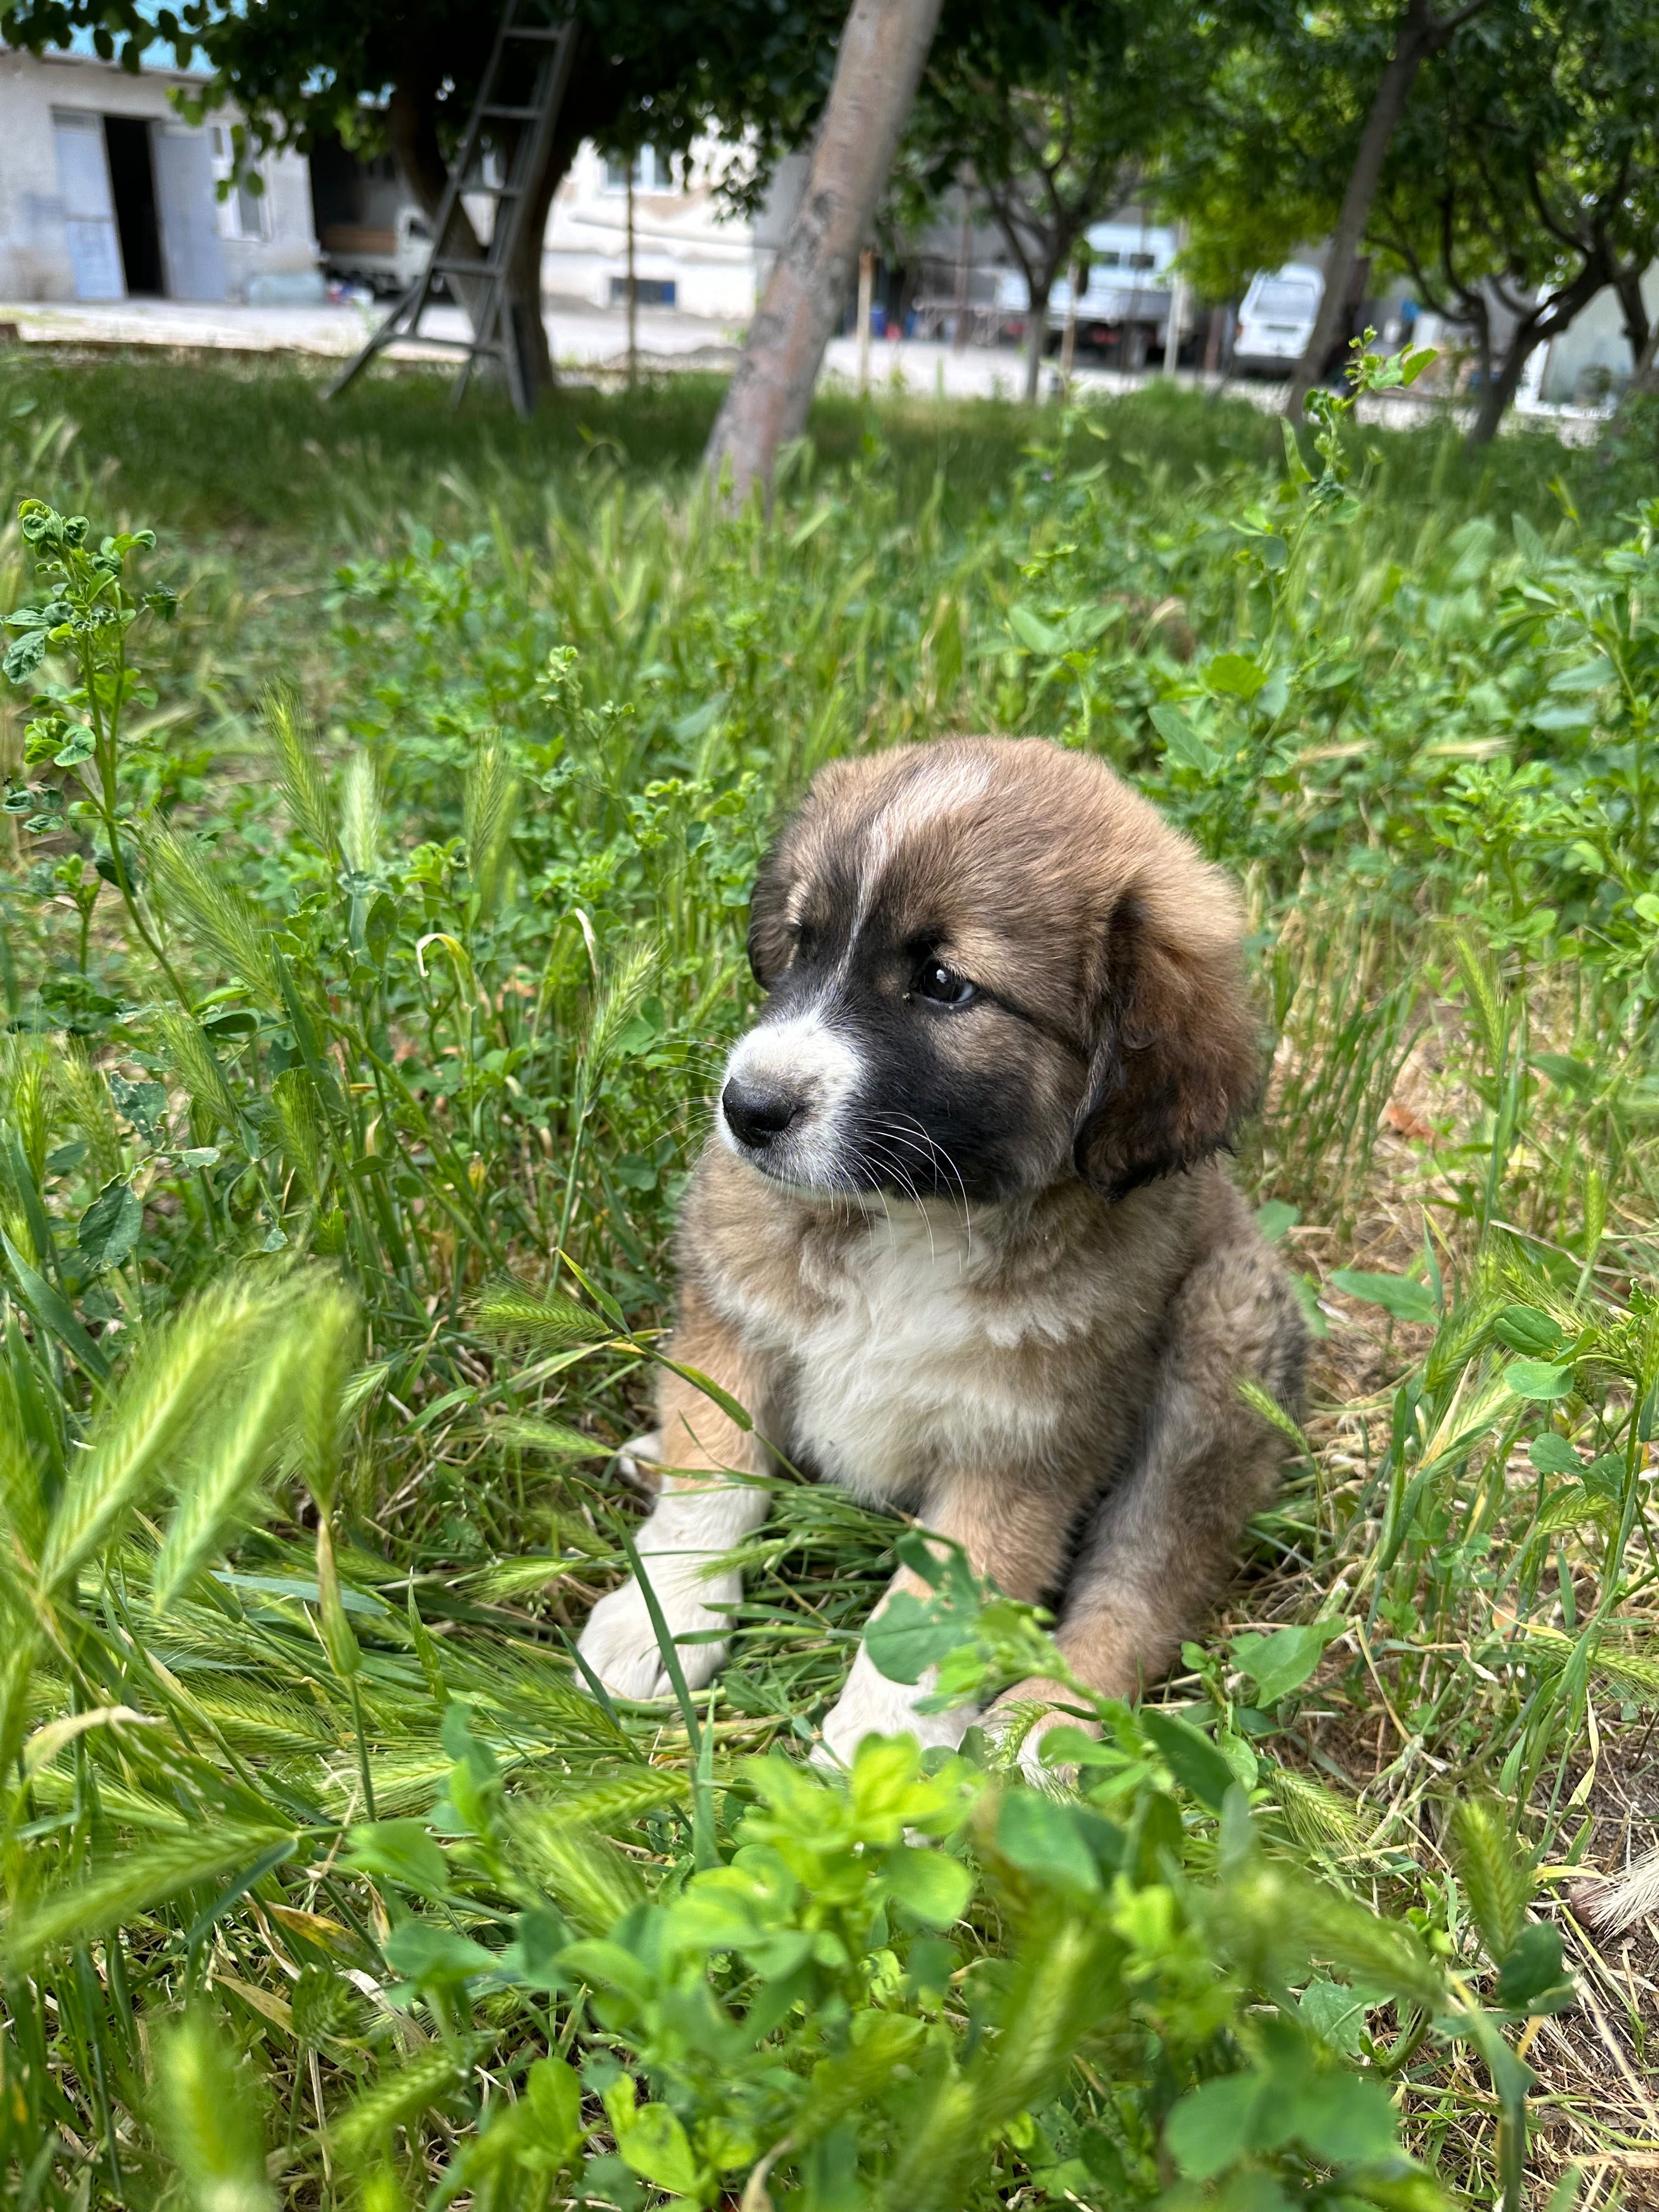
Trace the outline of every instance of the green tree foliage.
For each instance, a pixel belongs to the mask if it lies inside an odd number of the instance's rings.
[[[1470,329],[1482,372],[1473,441],[1491,438],[1533,352],[1607,285],[1617,289],[1637,358],[1650,337],[1639,287],[1659,225],[1659,141],[1655,125],[1659,22],[1650,0],[1604,0],[1556,7],[1548,0],[1483,0],[1480,7],[1446,13],[1455,32],[1421,62],[1389,142],[1363,234],[1374,277],[1405,273],[1421,301]],[[1272,266],[1327,234],[1337,218],[1372,94],[1393,54],[1401,11],[1362,1],[1329,10],[1251,9],[1214,78],[1212,117],[1188,167],[1171,173],[1171,198],[1193,225],[1188,262],[1203,289],[1236,297],[1255,269]]]
[[[1471,436],[1479,444],[1493,435],[1533,352],[1609,285],[1622,302],[1634,360],[1644,356],[1650,332],[1640,284],[1659,247],[1659,11],[1650,0],[1530,0],[1524,8],[1497,8],[1468,25],[1449,52],[1427,64],[1390,154],[1372,221],[1372,236],[1392,265],[1406,269],[1424,301],[1474,330],[1481,367],[1480,400]]]
[[[1187,263],[1201,291],[1216,299],[1238,299],[1257,270],[1276,268],[1297,248],[1308,249],[1329,233],[1336,220],[1373,98],[1395,52],[1404,11],[1397,0],[1349,0],[1313,10],[1273,0],[1246,0],[1224,14],[1234,34],[1221,50],[1203,112],[1187,118],[1183,161],[1173,167],[1167,191],[1172,205],[1191,225]]]
[[[133,0],[8,0],[0,9],[0,39],[39,51],[90,29],[98,52],[134,68],[152,40],[171,41],[178,61],[205,63],[214,74],[204,96],[209,106],[232,100],[246,120],[234,130],[240,160],[275,144],[307,148],[319,132],[336,133],[366,152],[389,143],[406,183],[429,214],[435,212],[447,176],[447,158],[468,119],[494,40],[498,9],[463,0],[368,0],[345,8],[315,0],[274,9],[210,0],[152,10]],[[843,11],[836,0],[747,0],[714,9],[690,0],[575,0],[581,32],[572,76],[543,175],[532,185],[530,250],[513,276],[515,295],[533,304],[532,325],[539,332],[540,240],[550,198],[584,139],[630,150],[648,143],[667,155],[684,154],[695,137],[714,127],[732,141],[738,197],[760,191],[777,155],[805,135],[827,89]],[[551,375],[544,344],[542,374]]]
[[[1168,151],[1197,123],[1224,35],[1212,10],[1150,0],[1069,0],[1050,6],[1026,3],[988,8],[942,27],[914,112],[902,161],[911,197],[927,201],[959,185],[990,214],[1027,283],[1030,303],[1025,396],[1036,395],[1047,332],[1049,295],[1088,228],[1140,193],[1156,192]]]

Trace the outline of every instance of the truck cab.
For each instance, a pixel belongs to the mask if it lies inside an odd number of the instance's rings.
[[[1119,220],[1096,224],[1087,231],[1088,256],[1085,284],[1077,299],[1077,343],[1081,347],[1116,353],[1123,367],[1142,368],[1150,351],[1163,347],[1175,292],[1173,264],[1180,244],[1175,227]],[[998,303],[1010,336],[1030,308],[1024,280],[1015,270],[1003,275]],[[1050,343],[1056,344],[1073,303],[1069,270],[1054,285],[1049,301]]]
[[[401,294],[420,276],[431,248],[431,228],[421,210],[407,203],[398,209],[393,223],[384,227],[349,223],[331,224],[322,230],[319,241],[325,271],[339,283],[360,284],[378,295]]]

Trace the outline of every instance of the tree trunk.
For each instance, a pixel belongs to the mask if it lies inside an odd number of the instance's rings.
[[[1029,405],[1038,399],[1041,374],[1048,333],[1049,288],[1045,284],[1040,289],[1035,285],[1030,288],[1030,301],[1027,321],[1024,390],[1024,398]]]
[[[1073,371],[1080,296],[1087,281],[1087,275],[1080,259],[1073,262],[1070,277],[1070,299],[1063,331],[1060,358],[1060,374],[1062,395],[1069,399]]]
[[[951,343],[953,350],[960,351],[965,349],[969,342],[971,234],[970,218],[964,214],[961,229],[957,272],[955,308]]]
[[[1408,0],[1397,32],[1395,47],[1372,99],[1325,260],[1323,289],[1313,330],[1294,374],[1283,410],[1291,422],[1301,420],[1307,392],[1322,375],[1347,310],[1355,264],[1389,147],[1420,64],[1449,28],[1433,19],[1428,0]]]
[[[1527,362],[1539,344],[1560,334],[1609,281],[1605,259],[1593,253],[1571,283],[1554,294],[1551,299],[1517,323],[1496,378],[1488,378],[1481,391],[1480,404],[1466,439],[1466,450],[1473,451],[1492,441],[1514,397]]]
[[[838,319],[931,45],[942,0],[852,0],[803,198],[761,302],[709,439],[704,465],[716,483],[729,476],[730,497],[740,502],[757,483],[769,494],[777,447],[803,432],[825,347]]]
[[[1659,319],[1650,325],[1645,346],[1635,362],[1632,375],[1615,408],[1615,418],[1626,416],[1629,403],[1659,390]]]
[[[436,80],[424,76],[418,80],[401,79],[392,88],[386,114],[386,134],[399,175],[430,224],[435,224],[450,176],[439,142],[436,123]],[[482,252],[482,244],[462,202],[458,198],[449,228],[437,246],[438,252],[471,258]],[[475,319],[478,289],[467,281],[448,278],[471,320]]]
[[[507,270],[506,305],[522,347],[532,395],[556,386],[556,380],[541,301],[545,229],[552,198],[568,170],[574,147],[563,145],[556,133],[541,173],[530,183],[527,197],[527,220]]]
[[[1517,325],[1496,377],[1488,375],[1483,385],[1476,413],[1466,438],[1466,448],[1472,452],[1493,440],[1517,389],[1527,362],[1545,335],[1535,319],[1529,318]]]
[[[871,349],[875,256],[873,249],[866,246],[859,256],[855,312],[857,329],[858,390],[861,397],[867,396],[870,387]]]
[[[626,277],[627,296],[626,343],[626,383],[629,392],[636,387],[638,368],[637,339],[637,286],[636,283],[634,177],[635,156],[629,153],[626,187]]]
[[[1645,270],[1626,266],[1615,280],[1627,339],[1632,354],[1632,374],[1614,409],[1615,417],[1623,414],[1631,398],[1642,396],[1656,388],[1656,356],[1659,354],[1659,319],[1650,323],[1640,285]]]
[[[1638,368],[1651,351],[1652,334],[1641,289],[1641,279],[1645,271],[1623,266],[1613,281],[1620,302],[1626,336],[1631,348],[1633,368]]]
[[[575,147],[565,133],[555,133],[543,174],[532,180],[529,191],[528,220],[507,272],[507,308],[523,349],[532,392],[556,381],[541,307],[543,240],[551,198],[569,165]],[[393,88],[386,107],[386,133],[401,178],[429,222],[434,224],[450,179],[436,128],[436,81],[401,79]],[[459,196],[440,253],[463,258],[482,255],[485,249]],[[482,289],[477,282],[451,275],[446,278],[476,331]],[[498,362],[487,364],[485,374],[500,377],[501,368]]]

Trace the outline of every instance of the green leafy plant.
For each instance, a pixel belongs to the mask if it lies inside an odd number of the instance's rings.
[[[413,379],[384,387],[374,425],[265,394],[293,482],[330,485],[296,538],[94,554],[91,543],[0,542],[25,641],[20,722],[65,718],[50,763],[10,753],[0,1053],[0,1582],[5,1894],[0,2160],[19,2202],[58,2207],[335,2192],[374,2204],[707,2203],[1421,2204],[1533,2191],[1559,2179],[1559,2100],[1613,2156],[1645,2124],[1607,2069],[1603,2025],[1638,2069],[1644,2027],[1562,1889],[1620,1850],[1596,1784],[1657,1697],[1648,1492],[1658,1391],[1648,790],[1650,520],[1584,520],[1558,448],[1507,441],[1474,483],[1440,443],[1329,416],[1302,476],[1254,415],[1167,393],[976,427],[942,466],[939,416],[852,415],[792,461],[773,520],[717,519],[621,457],[687,399],[646,392],[574,461],[529,467],[514,425],[457,425],[441,466],[397,445],[426,403]],[[782,1471],[711,1690],[654,1711],[605,1705],[570,1654],[587,1605],[629,1565],[637,1499],[608,1468],[663,1361],[669,1226],[726,1041],[747,1016],[741,910],[775,811],[830,751],[969,726],[1041,731],[1097,747],[1243,874],[1275,1066],[1264,1117],[1234,1170],[1325,1331],[1281,1498],[1259,1516],[1230,1613],[1134,1711],[1076,1695],[1039,1787],[975,1733],[951,1757],[877,1743],[843,1779],[803,1760],[896,1555],[928,1587],[882,1614],[872,1649],[899,1680],[934,1666],[951,1701],[1060,1668],[1042,1617],[975,1583],[959,1558]],[[199,519],[189,472],[233,418],[201,412],[185,453],[133,429],[123,465]],[[73,451],[19,432],[4,449],[60,519],[91,504]],[[128,573],[137,553],[185,590],[174,621],[144,628]],[[93,760],[56,765],[95,702],[113,751],[112,832]],[[341,422],[386,441],[313,476],[301,440]]]

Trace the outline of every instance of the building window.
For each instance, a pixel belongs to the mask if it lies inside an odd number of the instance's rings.
[[[1130,252],[1127,258],[1128,268],[1137,270],[1149,270],[1156,266],[1155,256],[1150,252]]]
[[[676,304],[676,280],[635,277],[634,285],[635,303],[639,306],[673,307]],[[627,276],[612,275],[610,279],[610,299],[612,305],[625,304],[628,295]]]
[[[222,188],[216,210],[219,236],[234,240],[263,241],[270,237],[270,216],[263,179],[257,169],[245,169],[240,177],[235,176],[234,147],[230,126],[216,124],[210,127],[211,160],[216,185]]]
[[[649,146],[641,149],[634,157],[632,181],[635,191],[667,191],[675,189],[671,157]],[[609,191],[623,192],[629,180],[626,158],[614,154],[605,156],[605,189]]]

